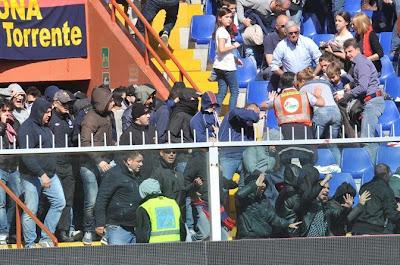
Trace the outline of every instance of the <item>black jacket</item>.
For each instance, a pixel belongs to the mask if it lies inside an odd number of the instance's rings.
[[[400,219],[400,212],[397,211],[397,206],[393,191],[387,183],[382,179],[375,177],[372,181],[367,183],[362,186],[359,193],[361,194],[367,190],[371,193],[371,199],[365,204],[361,213],[356,219],[353,226],[352,232],[356,234],[382,234],[385,229],[386,218],[394,224],[399,223]]]
[[[67,146],[69,147],[73,147],[72,139],[74,130],[72,118],[69,114],[63,114],[59,112],[55,109],[53,109],[51,118],[49,123],[49,127],[54,135],[55,147],[63,148]],[[61,155],[57,155],[57,163],[61,164],[70,163],[71,156],[63,154]],[[67,140],[66,138],[65,134],[67,136]]]
[[[135,229],[136,241],[138,243],[148,243],[150,239],[151,229],[151,225],[149,217],[145,209],[141,207],[138,207],[136,214],[137,226]],[[183,221],[182,215],[181,213],[180,224],[180,240],[185,242],[186,238],[186,234],[187,236],[185,225]],[[140,204],[140,205],[147,201],[148,200],[159,196],[163,196],[163,194],[159,194],[155,195],[152,195],[145,198]]]
[[[20,126],[18,137],[19,146],[21,149],[30,148],[39,148],[40,146],[43,148],[52,148],[52,133],[50,129],[47,125],[42,123],[42,120],[45,113],[51,106],[52,104],[43,99],[39,98],[33,104],[29,118]],[[39,177],[45,173],[51,178],[55,173],[55,156],[52,154],[42,154],[38,155],[24,155],[21,157],[20,170],[22,176]]]
[[[12,172],[17,170],[18,164],[18,158],[15,156],[10,155],[4,156],[0,156],[0,169],[1,169],[8,172]],[[13,149],[14,147],[13,143],[10,143],[6,134],[7,124],[5,123],[0,122],[0,135],[2,138],[2,148],[5,149]],[[16,118],[12,124],[13,129],[17,132],[17,135],[20,125],[20,124]]]
[[[155,142],[155,128],[151,125],[146,126],[137,124],[136,123],[132,123],[128,129],[123,132],[120,138],[120,145],[131,145],[129,144],[135,145],[150,144],[154,144]],[[144,133],[145,141],[143,144],[143,134]]]
[[[322,208],[326,219],[328,224],[328,228],[326,232],[325,236],[333,235],[332,231],[332,227],[335,222],[341,221],[346,219],[347,215],[351,209],[343,207],[340,204],[333,200],[329,201],[326,203],[322,203],[316,200],[315,200],[307,207],[307,211],[303,218],[303,222],[301,228],[301,235],[306,237],[308,233],[312,223],[318,211]]]
[[[272,236],[273,225],[282,229],[286,229],[290,223],[290,222],[278,216],[275,212],[275,210],[267,198],[264,194],[257,195],[257,187],[254,181],[239,189],[237,196],[239,205],[238,209],[237,226],[237,238],[267,238]]]
[[[151,177],[159,181],[160,185],[161,191],[164,195],[170,198],[175,199],[180,207],[184,206],[185,202],[185,194],[186,196],[184,185],[183,174],[175,170],[175,164],[167,164],[160,156],[158,167],[155,168],[151,174]]]
[[[126,166],[122,161],[118,161],[116,166],[107,171],[101,183],[98,193],[95,206],[95,214],[96,226],[103,226],[107,224],[119,225],[133,227],[136,225],[136,211],[140,204],[141,198],[139,194],[139,185],[141,181],[140,174],[130,172]]]
[[[170,117],[170,122],[168,128],[170,131],[171,138],[171,142],[176,143],[180,143],[183,137],[183,142],[193,142],[193,136],[190,127],[190,122],[193,116],[196,114],[198,106],[198,99],[194,100],[182,100],[176,104]],[[180,134],[182,130],[183,135]]]

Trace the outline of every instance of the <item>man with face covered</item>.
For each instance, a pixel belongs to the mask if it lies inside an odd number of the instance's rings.
[[[54,233],[66,203],[62,186],[58,176],[56,174],[56,157],[53,155],[33,154],[35,155],[24,155],[21,157],[20,170],[24,192],[26,206],[35,214],[37,213],[39,204],[39,199],[41,195],[47,197],[50,207],[44,221],[44,225],[49,228],[50,232]],[[52,133],[48,125],[51,115],[51,104],[43,99],[39,98],[33,104],[30,116],[21,126],[19,130],[18,140],[20,149],[31,148],[52,148]],[[25,242],[25,247],[29,248],[34,247],[34,242],[36,238],[36,223],[24,212],[22,216],[23,233]],[[42,231],[39,243],[42,247],[52,247],[53,244],[48,235]]]
[[[70,114],[75,98],[71,92],[63,90],[60,90],[55,93],[53,100],[53,109],[51,118],[49,124],[49,126],[54,135],[55,143],[55,147],[73,147],[72,141],[73,125],[72,118]],[[75,184],[75,179],[73,175],[72,162],[73,164],[72,157],[65,154],[56,156],[56,170],[58,177],[59,177],[63,187],[66,202],[66,206],[64,209],[58,225],[58,240],[65,242],[72,242],[74,239],[69,237],[69,231],[71,220],[70,214],[74,196]]]

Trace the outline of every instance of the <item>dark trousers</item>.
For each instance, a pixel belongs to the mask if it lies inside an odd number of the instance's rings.
[[[58,225],[58,230],[69,231],[71,223],[71,211],[73,204],[74,200],[75,184],[75,178],[73,174],[72,163],[71,161],[59,160],[57,163],[57,167],[56,172],[61,182],[64,192],[65,199],[66,205],[62,212]]]
[[[166,31],[169,35],[175,25],[177,18],[179,7],[179,1],[151,0],[147,0],[142,8],[142,13],[146,20],[151,24],[153,20],[160,10],[166,10],[166,17],[164,23],[164,27],[160,35],[165,31]],[[137,26],[138,30],[143,34],[144,32],[144,26],[142,22],[138,19]]]

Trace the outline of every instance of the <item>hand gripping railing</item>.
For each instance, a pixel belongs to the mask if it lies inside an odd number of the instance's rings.
[[[22,248],[21,227],[20,208],[33,219],[37,226],[38,225],[40,229],[46,233],[52,241],[55,247],[59,244],[57,239],[51,232],[28,208],[18,197],[15,193],[11,191],[11,189],[7,187],[5,183],[2,181],[0,181],[0,188],[4,190],[11,199],[16,202],[16,242],[17,248]]]
[[[131,30],[132,29],[135,34],[136,38],[144,44],[145,48],[144,58],[147,65],[151,64],[150,63],[149,56],[149,52],[156,60],[166,73],[173,83],[177,81],[177,80],[172,73],[164,63],[161,59],[159,55],[154,50],[149,43],[149,34],[155,39],[161,48],[165,53],[174,63],[178,69],[180,73],[179,77],[179,81],[183,81],[184,77],[196,91],[200,91],[196,84],[190,76],[185,70],[174,55],[170,51],[150,24],[145,18],[137,7],[130,0],[126,0],[126,1],[132,9],[132,10],[137,16],[139,20],[143,23],[145,31],[144,36],[139,31],[132,22],[121,7],[116,2],[116,0],[111,0],[112,8],[111,13],[113,22],[117,21],[115,11],[117,11],[124,20]]]

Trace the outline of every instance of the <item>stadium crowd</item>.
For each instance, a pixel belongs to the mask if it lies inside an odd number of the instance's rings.
[[[368,16],[360,12],[353,17],[340,9],[339,1],[333,1],[337,33],[334,40],[317,46],[312,40],[300,34],[300,18],[305,1],[276,0],[263,2],[252,0],[235,2],[231,0],[218,3],[216,34],[217,54],[214,63],[214,74],[209,78],[218,81],[219,93],[206,92],[201,95],[179,82],[174,84],[169,100],[161,101],[155,97],[156,89],[148,84],[114,88],[100,86],[94,89],[90,99],[80,92],[73,94],[56,86],[48,86],[43,94],[35,87],[24,88],[15,83],[0,91],[0,131],[3,149],[22,148],[81,147],[217,141],[254,141],[254,124],[265,117],[265,110],[274,109],[280,130],[271,128],[267,139],[300,139],[352,137],[358,132],[362,138],[372,136],[384,109],[384,94],[379,79],[382,51]],[[166,149],[157,151],[91,152],[78,156],[70,154],[29,154],[18,156],[9,155],[0,157],[1,180],[9,186],[62,242],[81,240],[86,246],[99,239],[110,245],[123,244],[207,240],[210,236],[207,183],[209,177],[207,149],[189,150]],[[328,197],[331,174],[321,176],[315,165],[316,147],[307,145],[291,146],[270,146],[220,148],[222,239],[228,239],[233,228],[237,227],[236,238],[303,237],[354,234],[373,234],[394,233],[400,220],[398,172],[394,175],[386,164],[376,164],[373,180],[362,186],[355,206],[356,189],[348,183],[343,183],[332,197]],[[261,76],[270,80],[272,85],[266,101],[259,105],[251,103],[242,108],[236,107],[237,91],[236,64],[242,63],[236,55],[240,46],[235,40],[235,32],[254,25],[257,20],[268,32],[263,31],[263,48],[247,44],[244,53],[258,63]],[[15,205],[8,200],[4,191],[0,189],[0,243],[12,242],[15,231],[14,223]],[[24,212],[22,222],[25,247],[52,247],[53,243],[45,232],[37,232],[36,223]],[[238,188],[234,207],[237,217],[233,219],[225,209],[232,207],[228,199],[228,190]],[[229,88],[231,94],[229,111],[222,116],[221,104]],[[377,149],[371,144],[365,144],[372,158]],[[340,155],[340,149],[332,144],[331,149]],[[233,181],[235,172],[240,174],[239,182]],[[239,24],[235,25],[236,7]],[[350,27],[355,30],[355,39],[350,31]],[[354,130],[356,123],[360,131]]]

